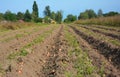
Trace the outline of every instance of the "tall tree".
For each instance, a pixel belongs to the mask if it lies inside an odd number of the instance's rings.
[[[27,9],[24,16],[24,21],[29,22],[30,22],[32,18],[30,13],[28,9]]]
[[[38,19],[39,15],[38,9],[38,5],[37,5],[36,1],[34,1],[33,6],[32,10],[33,9],[32,15],[32,19],[35,21]]]
[[[56,14],[56,19],[57,23],[61,23],[62,22],[63,14],[62,16],[62,11],[58,11]]]
[[[24,19],[24,13],[20,12],[18,12],[17,15],[17,19],[20,20]]]
[[[51,13],[50,6],[46,6],[44,11],[44,15],[50,17],[51,15]]]
[[[101,9],[99,9],[98,12],[98,17],[102,17],[103,15],[103,13]]]
[[[54,11],[51,13],[51,17],[50,18],[54,20],[55,20],[56,14]]]
[[[5,15],[2,13],[0,13],[0,21],[4,19],[3,16]]]

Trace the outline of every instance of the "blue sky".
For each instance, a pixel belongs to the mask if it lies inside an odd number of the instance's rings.
[[[58,10],[62,10],[64,15],[64,17],[69,14],[77,15],[81,14],[79,13],[82,12],[86,10],[87,9],[93,9],[97,14],[98,9],[102,9],[103,10],[103,14],[104,13],[111,11],[115,11],[120,12],[120,0],[35,0],[37,2],[39,9],[39,14],[40,12],[39,16],[42,17],[43,17],[43,13],[45,6],[49,5],[51,9],[52,10],[56,12]],[[19,12],[17,11],[25,12],[27,8],[28,9],[29,9],[30,12],[32,12],[32,8],[33,2],[34,0],[0,0],[0,12],[4,13],[5,11],[9,10],[15,13]]]

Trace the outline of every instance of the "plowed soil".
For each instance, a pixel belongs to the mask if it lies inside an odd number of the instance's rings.
[[[60,24],[62,25],[52,25],[44,27],[35,27],[28,29],[12,31],[13,32],[6,32],[0,35],[0,77],[84,77],[120,77],[120,47],[116,47],[108,44],[107,42],[102,42],[105,40],[99,40],[91,36],[89,36],[85,33],[83,32],[75,26],[73,25],[69,25],[71,26]],[[82,61],[86,63],[83,63],[84,67],[83,68],[81,63],[81,66],[77,60],[78,60],[77,56],[78,57],[84,58],[79,60],[85,60],[84,57],[86,55],[92,64],[93,68],[90,68],[85,65],[87,65],[87,61]],[[77,41],[78,47],[75,47],[71,45],[73,44],[69,44],[70,40],[69,38],[66,38],[66,32],[68,32],[70,37],[71,36],[77,40],[72,40],[74,45],[76,43],[73,41]],[[22,53],[24,55],[18,55],[17,53],[21,52],[21,49],[26,47],[26,45],[29,45],[29,47]],[[118,39],[117,37],[112,37],[112,33],[111,35],[107,35],[107,34],[103,32],[99,32],[98,30],[93,30],[106,36],[110,36],[110,37]],[[119,31],[117,28],[117,30],[109,28],[107,29],[105,26],[105,29],[109,30]],[[16,35],[17,34],[23,34],[23,36],[19,37],[15,37]],[[24,30],[28,32],[28,34],[24,34]],[[39,38],[34,44],[33,41],[38,38]],[[7,38],[11,38],[12,39],[6,41]],[[15,58],[9,58],[10,55]],[[79,64],[76,68],[76,62],[78,62],[77,65]],[[87,69],[87,70],[89,72],[83,71]],[[78,51],[77,48],[82,50]],[[31,44],[33,45],[30,45],[29,44],[33,43]],[[83,57],[80,56],[83,55]],[[87,27],[82,27],[85,28]],[[104,27],[99,27],[102,28]],[[25,53],[28,52],[27,54]],[[79,52],[84,52],[82,53]]]

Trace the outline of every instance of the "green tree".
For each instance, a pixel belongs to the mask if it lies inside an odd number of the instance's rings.
[[[16,14],[15,14],[10,11],[6,11],[4,15],[4,19],[10,21],[16,21],[17,19]]]
[[[90,9],[85,11],[86,13],[87,11],[89,18],[89,19],[94,18],[96,18],[97,15],[96,14],[94,11],[95,10]]]
[[[51,15],[51,13],[50,6],[46,6],[44,11],[44,15],[50,17]]]
[[[24,18],[24,13],[20,12],[18,12],[17,15],[17,20],[23,20]]]
[[[51,17],[50,18],[54,20],[55,20],[56,16],[56,14],[53,10],[53,12],[51,12]]]
[[[77,17],[71,14],[70,13],[64,21],[64,22],[68,23],[69,22],[73,22],[73,21],[77,20]]]
[[[56,14],[56,18],[55,19],[57,22],[58,23],[60,24],[62,22],[63,14],[62,16],[62,11],[58,11]]]
[[[2,13],[0,13],[0,21],[5,19],[4,18],[3,16],[5,15]]]
[[[102,17],[103,15],[103,13],[101,9],[99,9],[98,12],[98,17]]]
[[[30,13],[29,10],[26,10],[24,17],[24,21],[29,22],[30,22],[32,18]]]
[[[83,12],[79,14],[81,15],[78,16],[78,19],[88,19],[89,17],[89,16],[87,12]]]
[[[34,0],[33,6],[32,10],[33,8],[32,17],[33,21],[35,21],[36,22],[39,16],[38,7],[37,2],[36,4],[36,0],[35,2]]]

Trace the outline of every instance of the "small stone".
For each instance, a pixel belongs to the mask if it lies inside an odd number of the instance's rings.
[[[59,49],[60,52],[62,49]]]
[[[18,73],[21,74],[22,72],[22,70],[19,70]]]
[[[50,55],[49,51],[47,54],[47,57],[51,56]]]

